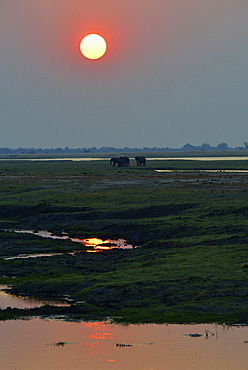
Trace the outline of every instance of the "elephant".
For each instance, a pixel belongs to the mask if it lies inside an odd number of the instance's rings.
[[[117,163],[118,166],[119,158],[120,157],[112,157],[110,160],[110,166],[111,166],[115,167]]]
[[[115,167],[117,163],[118,168],[119,167],[125,167],[130,166],[130,162],[128,157],[124,156],[125,157],[114,157],[110,159],[110,166]]]
[[[122,157],[119,158],[122,159],[124,162],[124,166],[129,167],[130,165],[130,161],[128,157],[126,156]]]
[[[135,156],[135,158],[137,166],[146,166],[146,158],[143,156]]]

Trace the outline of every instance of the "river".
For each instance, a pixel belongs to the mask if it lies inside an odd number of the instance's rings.
[[[242,370],[247,369],[248,361],[248,326],[231,327],[211,324],[191,325],[157,325],[153,324],[139,325],[119,325],[109,322],[65,322],[60,318],[53,317],[46,320],[39,318],[20,320],[0,321],[0,338],[1,370],[12,370],[16,369],[25,370],[76,370],[80,369],[91,370],[134,370],[189,370],[209,369],[216,370]],[[27,308],[39,306],[44,302],[9,295],[0,290],[0,308],[12,307]]]
[[[225,327],[214,325],[129,325],[125,326],[112,324],[107,322],[67,322],[34,318],[30,320],[21,320],[0,322],[0,330],[1,370],[19,369],[28,370],[76,370],[80,369],[91,370],[107,370],[111,369],[118,370],[200,370],[218,370],[222,369],[229,370],[242,370],[247,369],[248,361],[248,343],[244,343],[248,338],[248,327]],[[190,337],[186,335],[196,333],[203,336]],[[206,329],[215,335],[205,336]]]

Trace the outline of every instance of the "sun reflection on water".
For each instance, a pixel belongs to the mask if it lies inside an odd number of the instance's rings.
[[[107,251],[115,248],[126,249],[130,249],[139,247],[127,243],[125,239],[119,239],[115,240],[109,239],[104,240],[97,238],[91,238],[83,239],[79,238],[69,237],[68,233],[64,232],[59,236],[52,233],[46,230],[34,231],[36,230],[28,230],[24,229],[24,230],[7,229],[6,232],[13,232],[22,234],[23,233],[30,234],[44,238],[49,238],[57,240],[69,240],[76,243],[79,243],[89,248],[84,251],[87,252],[96,252]],[[33,253],[31,254],[20,254],[15,256],[5,257],[5,260],[15,259],[19,258],[23,259],[27,258],[48,257],[64,254],[62,253]],[[77,250],[72,252],[68,252],[68,254],[75,255],[81,252],[81,250]]]
[[[89,340],[86,344],[90,351],[90,354],[93,355],[97,353],[104,353],[105,351],[101,345],[101,341],[102,341],[115,338],[112,332],[108,332],[108,329],[106,324],[102,322],[87,322],[83,324],[86,329],[88,329],[89,333],[87,335],[87,339]],[[106,345],[104,348],[106,349]]]
[[[104,240],[97,238],[90,238],[88,239],[84,239],[82,240],[83,244],[87,247],[93,247],[93,249],[91,250],[87,250],[87,252],[99,252],[103,250],[110,250],[111,248],[110,241],[111,243],[110,239]]]

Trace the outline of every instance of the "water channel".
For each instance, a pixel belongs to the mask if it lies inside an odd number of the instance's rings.
[[[0,338],[1,370],[12,370],[16,369],[31,370],[76,370],[80,369],[91,370],[99,369],[104,370],[178,370],[182,369],[199,370],[218,370],[222,369],[229,370],[242,370],[247,369],[248,359],[248,326],[242,326],[230,327],[212,324],[192,325],[157,325],[153,324],[141,325],[116,325],[110,321],[102,322],[66,322],[57,316],[44,320],[37,318],[21,320],[0,321]],[[43,302],[20,297],[11,296],[0,290],[0,308],[12,307],[27,308],[40,306]]]
[[[60,236],[54,234],[46,230],[42,230],[38,231],[34,230],[5,230],[8,231],[18,233],[30,234],[41,237],[62,240],[69,240],[76,243],[79,243],[85,247],[86,247],[85,251],[88,252],[102,252],[100,251],[115,249],[113,248],[127,249],[138,248],[135,246],[133,246],[127,243],[125,239],[120,239],[114,240],[110,239],[104,240],[97,238],[86,238],[88,239],[73,238],[69,237],[67,233],[65,232]],[[5,258],[5,260],[22,259],[28,258],[47,257],[58,255],[61,255],[62,253],[35,253],[31,254],[21,254]],[[76,251],[68,253],[73,255],[77,253],[81,252],[81,250],[76,250]]]

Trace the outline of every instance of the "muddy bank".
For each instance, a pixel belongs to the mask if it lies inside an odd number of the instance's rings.
[[[48,318],[61,319],[69,321],[87,320],[86,321],[95,319],[102,320],[107,317],[96,310],[97,309],[93,310],[89,305],[79,306],[73,305],[66,307],[62,307],[45,305],[40,307],[26,309],[14,308],[9,307],[0,311],[0,320],[10,320],[22,318],[30,318],[35,317]]]

